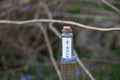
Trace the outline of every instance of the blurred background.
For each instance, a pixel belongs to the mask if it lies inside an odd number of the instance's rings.
[[[42,31],[42,30],[38,27],[43,26],[50,41],[51,46],[53,50],[53,54],[57,63],[60,69],[61,49],[61,41],[52,30],[53,29],[54,29],[58,30],[61,34],[61,30],[64,25],[65,24],[60,24],[56,23],[49,25],[51,24],[45,23],[41,23],[40,25],[30,24],[20,25],[0,24],[0,80],[58,80],[58,77],[56,72],[52,64],[49,54],[48,46],[46,44],[45,37]],[[105,0],[0,0],[0,19],[3,20],[14,20],[19,21],[19,20],[42,19],[56,19],[73,21],[87,25],[99,27],[104,28],[116,27],[120,27],[120,11],[116,10],[115,10],[109,6],[103,1]],[[76,49],[77,53],[84,64],[94,77],[97,80],[120,80],[120,32],[118,31],[103,32],[90,30],[76,27],[77,26],[71,26],[73,30],[74,36],[74,48]],[[77,75],[79,76],[79,80],[90,80],[88,76],[80,66],[78,66]],[[106,0],[108,3],[114,6],[119,9],[120,9],[120,0]]]

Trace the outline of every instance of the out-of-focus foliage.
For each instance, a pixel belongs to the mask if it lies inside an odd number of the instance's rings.
[[[44,37],[38,26],[34,24],[24,25],[14,25],[0,24],[0,80],[58,80],[57,74],[53,68],[52,64],[48,55],[48,50],[46,44],[44,40]],[[88,25],[99,27],[119,27],[120,25],[120,14],[99,0],[0,0],[0,19],[9,20],[27,20],[37,18],[44,18],[48,19],[48,14],[44,9],[40,2],[44,2],[51,12],[54,19],[58,19],[69,20],[79,22]],[[120,46],[120,32],[118,31],[106,32],[94,31],[73,27],[74,39],[74,46],[77,51],[79,56],[85,65],[88,69],[92,73],[96,80],[120,80]],[[51,31],[49,30],[49,26],[47,23],[43,23],[43,25],[47,32],[49,36],[53,50],[54,50],[54,56],[59,65],[61,54],[61,46],[60,41],[56,35]],[[80,80],[90,80],[89,78],[81,68],[79,65],[77,73],[79,77]],[[105,0],[107,1],[111,4],[120,9],[120,1],[118,0]],[[59,31],[61,31],[63,24],[54,24],[53,26]]]

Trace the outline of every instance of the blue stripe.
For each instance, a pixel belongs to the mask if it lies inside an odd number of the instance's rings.
[[[61,61],[64,62],[74,62],[75,61],[75,57],[71,57],[73,58],[62,58]]]

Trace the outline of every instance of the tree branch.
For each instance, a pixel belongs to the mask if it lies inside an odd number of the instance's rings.
[[[16,24],[21,25],[26,24],[30,24],[43,22],[52,23],[56,23],[67,24],[77,26],[81,28],[84,28],[92,30],[103,31],[119,31],[120,29],[120,28],[100,28],[86,25],[79,23],[71,21],[60,20],[52,19],[34,19],[30,20],[19,21],[5,20],[0,20],[0,24],[3,24],[1,23],[6,24]]]

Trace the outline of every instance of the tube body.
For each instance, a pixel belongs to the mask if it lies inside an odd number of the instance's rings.
[[[65,62],[73,62],[74,61],[73,50],[73,36],[71,28],[70,30],[64,31],[62,33],[62,61]]]

